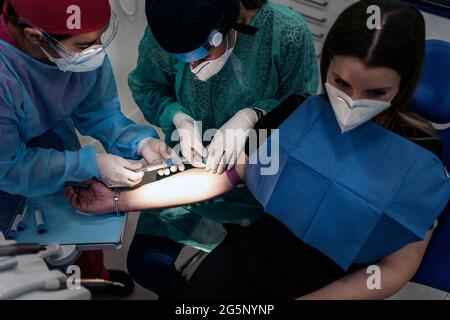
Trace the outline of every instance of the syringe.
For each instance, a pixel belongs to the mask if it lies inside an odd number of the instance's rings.
[[[133,171],[137,173],[142,173],[142,172],[146,173],[149,172],[153,172],[172,167],[172,166],[176,166],[176,165],[173,160],[170,160],[170,159],[166,161],[161,163],[148,165],[136,170]],[[189,161],[186,160],[188,159],[182,158],[181,159],[184,164],[189,164]]]

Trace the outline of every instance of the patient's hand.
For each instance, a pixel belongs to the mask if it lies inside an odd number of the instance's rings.
[[[87,213],[93,213],[98,214],[116,212],[113,191],[101,183],[96,180],[91,180],[86,183],[90,186],[87,189],[81,188],[68,187],[65,193],[66,197],[71,205],[78,210]]]

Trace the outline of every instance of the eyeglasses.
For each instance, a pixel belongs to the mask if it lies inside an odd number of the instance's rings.
[[[39,31],[45,39],[50,46],[59,54],[61,58],[66,59],[64,58],[70,59],[79,54],[65,45],[43,30],[39,27],[35,25],[31,22],[23,18],[18,18],[18,24],[33,28]],[[102,34],[100,38],[100,45],[102,46],[102,50],[100,52],[106,49],[111,43],[114,39],[117,34],[119,26],[119,21],[115,13],[112,12],[109,24],[106,30]],[[90,50],[87,47],[86,51]],[[93,45],[99,45],[97,43]],[[95,49],[98,51],[98,48]]]

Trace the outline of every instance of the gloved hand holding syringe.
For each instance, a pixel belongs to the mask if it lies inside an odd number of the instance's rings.
[[[164,170],[170,170],[170,168],[179,165],[173,160],[168,159],[170,160],[165,161],[161,159],[158,163],[149,164],[145,165],[138,169],[134,170],[133,171],[133,172],[138,173],[142,173],[159,172],[157,173],[161,176],[165,174],[168,175],[168,173],[164,173]],[[84,182],[68,182],[66,185],[71,187],[84,189],[89,187],[89,184],[88,184]],[[180,158],[180,159],[183,163],[184,164],[189,164],[188,160],[185,158]],[[121,189],[124,188],[123,186]]]
[[[169,160],[160,162],[155,164],[155,163],[148,165],[136,170],[133,172],[140,173],[157,172],[163,170],[167,170],[172,167],[179,165],[173,161],[169,159]],[[180,158],[183,163],[185,164],[189,164],[189,161],[185,158]]]
[[[176,168],[180,166],[180,161],[184,164],[189,164],[189,161],[185,158],[176,158],[178,159],[175,161],[171,159],[167,160],[158,159],[158,163],[153,163],[142,167],[138,169],[133,170],[134,172],[139,173],[158,172],[159,175],[168,175],[167,170],[174,172],[178,171]],[[121,187],[110,187],[114,192],[113,197],[115,205],[115,210],[118,216],[120,214],[119,203],[120,193],[122,189],[128,189]],[[78,189],[87,189],[91,186],[89,182],[85,183],[81,182],[67,182],[68,187]],[[89,213],[76,210],[79,213],[85,215],[90,215]],[[175,167],[174,171],[171,170]]]

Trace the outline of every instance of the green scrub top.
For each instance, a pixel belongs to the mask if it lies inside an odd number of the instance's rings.
[[[159,47],[148,27],[140,44],[137,68],[130,74],[129,84],[136,102],[149,122],[161,127],[166,137],[166,142],[173,147],[176,143],[171,138],[175,129],[172,120],[175,113],[181,111],[202,122],[202,130],[220,127],[240,110],[246,108],[257,108],[269,112],[288,96],[304,93],[315,94],[318,88],[319,76],[314,46],[311,34],[301,15],[284,5],[267,2],[260,9],[251,24],[260,30],[253,36],[239,34],[233,53],[224,68],[216,75],[206,82],[196,79],[188,64],[177,61]],[[245,187],[235,189],[227,194],[211,201],[190,206],[158,210],[145,211],[141,215],[136,234],[150,234],[165,237],[208,252],[222,241],[226,233],[222,223],[234,223],[246,226],[256,220],[263,214],[263,209]]]

